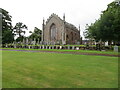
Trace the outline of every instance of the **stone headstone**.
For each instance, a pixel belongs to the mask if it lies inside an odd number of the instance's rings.
[[[42,45],[42,41],[40,41],[40,45]]]
[[[114,48],[114,52],[118,52],[118,46],[115,45]]]
[[[72,46],[72,50],[76,49],[75,48],[75,46]]]
[[[30,45],[28,47],[30,50]]]
[[[32,44],[35,45],[35,41],[32,41]]]
[[[108,42],[105,42],[105,46],[108,46]]]
[[[54,46],[52,46],[52,49],[54,49]]]
[[[67,42],[63,41],[63,45],[67,44],[65,43]]]
[[[79,47],[76,47],[76,50],[79,50]]]
[[[68,46],[68,49],[70,49],[70,46]]]
[[[49,46],[49,49],[51,49],[51,46]]]
[[[13,45],[15,49],[16,47],[16,42],[14,40]]]
[[[36,43],[36,38],[34,38],[34,46]]]
[[[29,39],[29,44],[32,44],[32,39]]]
[[[48,47],[49,46],[46,46],[46,50]]]
[[[77,45],[80,45],[80,42],[77,42]]]
[[[26,38],[26,43],[28,46],[28,38]]]
[[[14,45],[14,48],[16,48],[16,45]]]
[[[23,42],[21,43],[25,44],[25,39],[23,37]]]
[[[6,45],[6,49],[8,47],[7,43]]]
[[[41,49],[41,46],[39,46],[39,49]]]
[[[62,49],[62,46],[60,46],[60,49]]]
[[[42,46],[42,49],[44,49],[44,46]]]
[[[97,44],[95,41],[95,46]]]

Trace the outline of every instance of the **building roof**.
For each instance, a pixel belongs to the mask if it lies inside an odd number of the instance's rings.
[[[66,25],[66,27],[71,29],[74,30],[78,30],[74,25],[65,21],[65,27]],[[46,24],[49,22],[52,17],[56,17],[60,19],[62,21],[64,21],[64,20],[61,19],[58,15],[53,13],[52,15],[51,13],[51,17],[50,15],[46,22]]]

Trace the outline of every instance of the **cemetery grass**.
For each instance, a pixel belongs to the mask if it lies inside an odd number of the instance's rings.
[[[3,83],[3,88],[117,88],[118,86],[118,58],[116,57],[96,56],[77,55],[67,54],[48,53],[42,52],[27,52],[9,51],[2,51],[2,56],[3,80],[2,85]]]
[[[112,55],[116,55],[120,54],[120,52],[108,51],[104,51],[90,50],[74,50],[60,49],[33,49],[19,48],[0,48],[3,49],[11,49],[24,50],[33,50],[46,51],[52,51],[65,52],[75,52],[86,53],[90,53],[94,54],[92,53],[99,54],[105,54]]]

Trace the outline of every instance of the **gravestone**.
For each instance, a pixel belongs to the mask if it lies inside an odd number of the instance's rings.
[[[29,43],[31,46],[32,42],[32,39],[29,39]]]
[[[30,50],[30,45],[28,47]]]
[[[46,46],[46,49],[48,49],[48,46]]]
[[[105,42],[105,46],[108,46],[108,42]]]
[[[13,42],[14,48],[16,48],[16,42]]]
[[[68,46],[68,49],[70,49],[70,46]]]
[[[75,48],[75,46],[72,46],[72,50],[76,49]]]
[[[80,42],[77,42],[77,45],[80,45]]]
[[[36,38],[34,38],[34,46],[36,43]]]
[[[118,52],[118,46],[115,45],[114,48],[114,52]]]
[[[7,43],[6,45],[6,49],[8,47]]]
[[[79,47],[76,47],[76,50],[79,50]]]
[[[51,49],[51,46],[49,46],[49,49]]]
[[[44,49],[44,46],[42,46],[42,49]]]
[[[62,46],[60,46],[60,49],[62,49]]]
[[[26,38],[26,45],[28,45],[28,38]]]
[[[40,41],[39,44],[42,45],[42,41]]]
[[[23,37],[23,42],[21,43],[25,44],[25,39]]]
[[[41,46],[39,46],[39,49],[41,49]]]
[[[52,49],[54,49],[54,46],[52,46]]]

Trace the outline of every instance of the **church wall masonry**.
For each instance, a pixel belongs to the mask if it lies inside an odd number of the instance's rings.
[[[42,39],[45,44],[63,44],[61,45],[66,44],[77,44],[77,42],[80,42],[80,30],[78,30],[75,26],[71,24],[66,22],[65,19],[65,15],[63,16],[63,20],[57,15],[56,14],[53,14],[47,19],[46,24],[43,19],[43,34],[42,36],[43,36],[42,38],[44,39]]]

